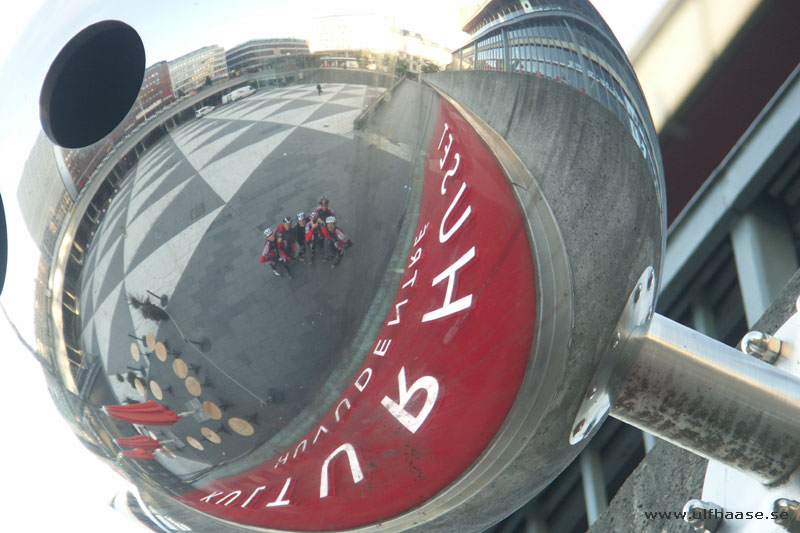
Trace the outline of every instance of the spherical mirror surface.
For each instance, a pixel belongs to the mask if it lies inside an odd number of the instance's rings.
[[[44,368],[51,394],[82,443],[139,487],[139,506],[198,530],[480,530],[502,519],[549,483],[579,453],[567,437],[592,371],[635,282],[647,267],[660,268],[664,231],[661,162],[652,122],[632,69],[614,37],[588,2],[542,1],[488,1],[459,17],[457,5],[362,9],[313,1],[307,8],[285,2],[166,3],[160,9],[118,2],[99,2],[90,13],[54,6],[63,26],[43,38],[41,49],[20,61],[26,90],[47,94],[47,116],[69,117],[57,129],[78,141],[54,143],[47,120],[28,150],[16,199],[39,254],[34,306],[35,354]],[[70,72],[79,78],[68,92],[52,82],[60,51],[82,30],[118,20],[140,36],[146,60],[140,83],[136,79],[137,60],[86,39],[88,62]],[[117,96],[121,87],[96,88],[97,72],[115,77],[108,64],[129,75],[138,95],[120,118],[96,95]],[[88,144],[83,130],[104,128],[112,121],[111,132]],[[37,17],[23,41],[42,35]]]

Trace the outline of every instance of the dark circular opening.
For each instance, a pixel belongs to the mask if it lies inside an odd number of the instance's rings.
[[[42,127],[47,136],[56,144],[66,148],[78,148],[90,145],[104,138],[122,121],[133,105],[141,87],[145,66],[145,56],[143,44],[137,32],[124,22],[109,20],[94,24],[81,31],[64,46],[53,62],[44,81],[40,97],[40,108]]]
[[[8,255],[7,236],[7,230],[2,197],[0,197],[0,293],[2,293],[6,272]]]

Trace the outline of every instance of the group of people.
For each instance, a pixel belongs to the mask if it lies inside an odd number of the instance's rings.
[[[279,268],[285,271],[286,276],[291,277],[290,263],[295,260],[308,264],[312,264],[318,251],[325,261],[331,261],[331,268],[335,268],[341,260],[345,250],[353,245],[342,229],[338,226],[336,216],[329,206],[329,199],[323,196],[319,201],[319,206],[309,213],[300,212],[294,217],[288,216],[274,229],[270,228],[264,229],[265,245],[260,258],[261,263],[268,262],[275,276],[283,276]]]

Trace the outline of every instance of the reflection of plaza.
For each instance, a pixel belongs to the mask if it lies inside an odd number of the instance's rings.
[[[239,457],[277,435],[302,410],[314,402],[326,381],[350,352],[348,344],[361,324],[384,273],[404,210],[410,169],[408,144],[370,137],[368,144],[352,128],[366,101],[384,91],[362,85],[326,84],[320,97],[312,84],[260,92],[178,127],[140,157],[137,165],[127,173],[86,252],[80,283],[81,320],[80,337],[85,352],[99,354],[118,403],[156,399],[175,411],[192,412],[173,426],[155,430],[177,456],[157,455],[166,467],[177,474],[188,474]],[[294,264],[294,280],[276,278],[257,260],[263,244],[262,229],[275,226],[285,216],[314,208],[321,194],[329,196],[341,224],[358,244],[334,271],[320,261],[312,265]],[[129,295],[144,296],[148,293],[169,296],[165,307],[172,320],[148,321],[126,301]]]

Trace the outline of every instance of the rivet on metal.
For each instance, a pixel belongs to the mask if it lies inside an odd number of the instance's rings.
[[[745,353],[773,365],[784,348],[784,343],[777,338],[761,332],[755,331],[751,331],[744,336],[740,344],[740,350]]]
[[[780,526],[787,531],[792,532],[800,531],[800,502],[785,498],[780,498],[774,502],[773,509],[773,514],[776,524]]]
[[[613,337],[611,345],[612,348],[616,348],[619,344],[621,339],[621,334],[618,330]]]
[[[723,508],[715,503],[692,499],[685,504],[683,510],[685,514],[685,521],[690,524],[695,531],[702,532],[708,531],[713,533],[718,529],[722,521],[724,514]]]

